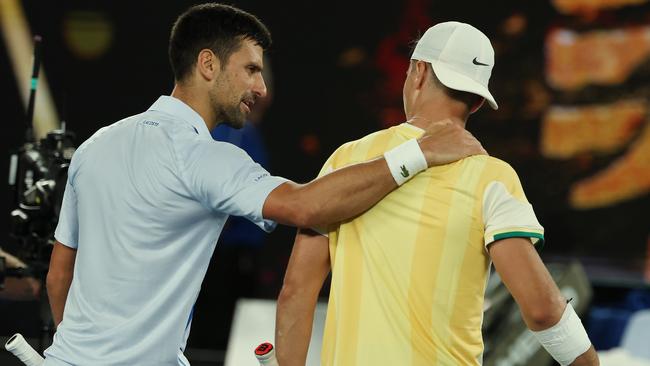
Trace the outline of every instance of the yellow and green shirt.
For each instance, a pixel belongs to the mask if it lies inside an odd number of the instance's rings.
[[[327,229],[332,269],[332,281],[322,351],[322,366],[405,365],[479,365],[482,359],[483,345],[481,331],[484,292],[489,272],[490,260],[486,248],[491,242],[508,237],[529,237],[534,244],[543,242],[543,230],[525,196],[517,175],[507,163],[489,156],[474,156],[447,165],[430,168],[394,191],[362,215]],[[325,164],[320,175],[345,166],[377,157],[406,140],[422,136],[423,130],[409,124],[402,124],[345,144],[335,151]]]

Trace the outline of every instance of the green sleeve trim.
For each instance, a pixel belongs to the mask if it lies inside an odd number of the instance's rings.
[[[494,235],[494,241],[500,240],[502,239],[516,237],[520,237],[537,238],[538,240],[535,246],[538,253],[543,249],[544,245],[544,238],[543,234],[539,233],[532,232],[518,231],[514,231],[512,232],[507,232]]]

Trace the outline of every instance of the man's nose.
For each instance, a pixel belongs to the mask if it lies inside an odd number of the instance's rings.
[[[253,93],[259,97],[265,97],[267,94],[267,88],[265,82],[263,78],[260,74],[255,84],[253,89]]]

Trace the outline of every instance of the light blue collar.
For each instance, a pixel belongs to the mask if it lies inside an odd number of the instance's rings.
[[[189,106],[180,100],[171,96],[162,95],[158,99],[149,109],[149,111],[157,111],[169,114],[177,117],[191,124],[199,135],[207,136],[211,138],[211,135],[203,118],[194,110]]]

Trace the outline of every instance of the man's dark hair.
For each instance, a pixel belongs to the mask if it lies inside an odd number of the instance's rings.
[[[427,67],[429,67],[431,72],[430,73],[432,77],[434,83],[438,88],[442,89],[447,96],[466,105],[467,109],[469,110],[482,100],[484,98],[480,95],[469,92],[452,89],[446,86],[440,81],[436,75],[432,65],[429,63],[427,63]]]
[[[440,89],[450,98],[465,104],[468,110],[475,106],[483,97],[477,94],[472,93],[458,90],[452,89],[446,86],[440,81],[436,75],[430,62],[425,62],[427,66],[425,66],[429,69],[432,81],[435,86]],[[417,62],[417,60],[411,60],[411,64]]]
[[[181,81],[187,76],[195,64],[199,52],[203,49],[211,49],[221,62],[221,68],[225,67],[231,55],[241,47],[241,42],[245,39],[252,40],[266,51],[271,44],[271,35],[265,25],[255,16],[232,6],[213,3],[207,3],[191,7],[178,17],[172,28],[169,44],[169,58],[176,82]]]

